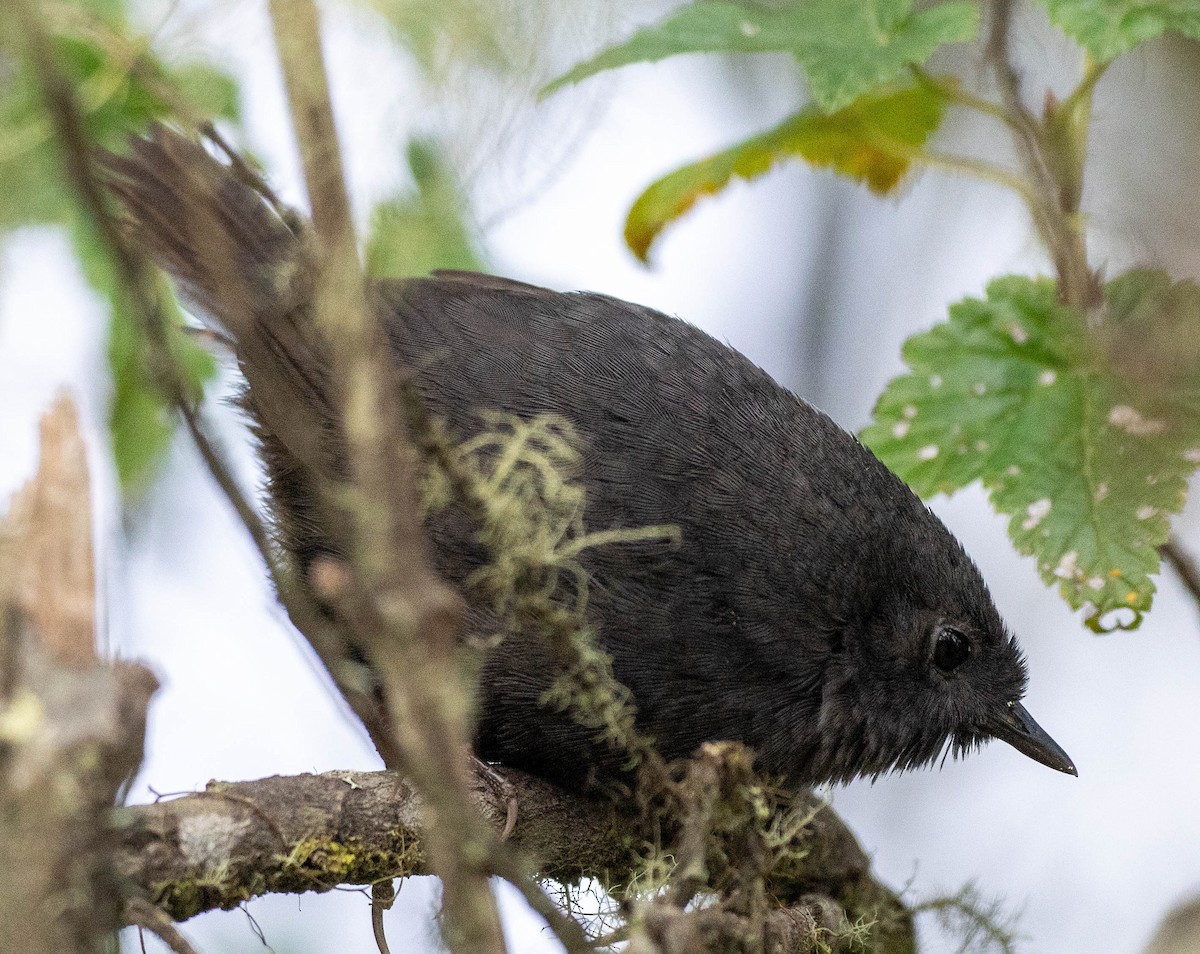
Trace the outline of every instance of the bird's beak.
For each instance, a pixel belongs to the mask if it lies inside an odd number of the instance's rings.
[[[1077,771],[1072,761],[1061,747],[1041,728],[1020,703],[1014,701],[1008,703],[1003,711],[989,720],[986,729],[991,735],[1008,743],[1025,755],[1049,767],[1077,777]]]

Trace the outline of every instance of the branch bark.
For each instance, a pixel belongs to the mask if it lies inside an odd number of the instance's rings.
[[[1177,537],[1173,536],[1160,549],[1160,554],[1165,561],[1169,563],[1178,576],[1181,582],[1196,603],[1200,605],[1200,567],[1194,557]]]
[[[102,664],[95,655],[95,605],[90,498],[84,449],[73,404],[61,399],[42,422],[42,461],[37,476],[16,499],[0,530],[0,951],[22,951],[31,954],[95,954],[106,949],[107,934],[119,923],[121,900],[108,873],[108,814],[122,784],[140,766],[147,705],[158,683],[148,671],[134,664]]]
[[[230,909],[263,892],[325,892],[341,884],[370,885],[393,878],[431,873],[422,828],[425,807],[411,782],[392,772],[331,772],[237,783],[211,783],[204,792],[119,810],[115,869],[134,894],[153,903],[179,921],[211,909]],[[523,859],[527,873],[571,886],[591,877],[619,894],[635,873],[628,826],[606,805],[563,792],[546,782],[513,769],[497,768],[498,785],[487,770],[476,773],[471,790],[473,806],[498,831],[507,824],[510,793],[519,800],[519,816],[507,844]],[[868,858],[842,821],[826,806],[810,822],[804,865],[785,883],[773,883],[775,897],[789,899],[768,917],[767,931],[790,943],[774,949],[792,952],[813,951],[858,921],[875,923],[869,949],[890,952],[910,951],[913,944],[911,917],[894,893],[871,877]],[[741,924],[723,911],[712,923],[685,924],[692,913],[654,907],[647,930],[653,938],[674,938],[687,931],[722,937]],[[668,943],[662,950],[683,950]]]
[[[416,456],[409,438],[404,408],[396,405],[398,371],[388,359],[384,333],[366,301],[325,71],[317,8],[313,0],[271,0],[270,12],[312,209],[318,265],[314,316],[328,343],[355,502],[341,508],[350,532],[351,592],[339,604],[381,680],[405,772],[438,810],[430,816],[429,856],[443,882],[446,914],[445,937],[452,951],[468,954],[500,954],[506,948],[485,862],[496,853],[495,841],[472,808],[467,794],[472,750],[471,704],[459,664],[459,638],[465,605],[456,591],[437,576],[427,556],[415,475]]]

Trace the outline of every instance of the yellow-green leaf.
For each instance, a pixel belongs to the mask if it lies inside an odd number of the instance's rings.
[[[769,131],[672,172],[647,188],[630,208],[625,227],[625,243],[645,263],[651,245],[665,226],[688,211],[698,199],[723,190],[734,177],[749,180],[768,172],[777,162],[797,158],[863,183],[874,192],[884,195],[896,189],[910,168],[912,151],[922,145],[943,119],[945,103],[943,98],[930,84],[870,92],[830,115],[813,108],[805,109]]]
[[[483,270],[475,238],[469,225],[468,204],[452,172],[433,144],[418,140],[411,143],[408,150],[408,159],[416,187],[415,193],[394,198],[379,204],[373,211],[366,250],[367,270],[375,277],[424,275],[436,269]]]

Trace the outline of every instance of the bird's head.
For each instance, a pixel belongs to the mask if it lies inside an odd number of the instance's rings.
[[[923,508],[913,525],[885,536],[893,542],[860,559],[854,572],[856,593],[871,595],[847,612],[826,675],[820,716],[822,755],[829,777],[846,779],[924,766],[948,752],[958,756],[995,737],[1035,760],[1064,773],[1077,774],[1073,762],[1022,706],[1028,680],[1023,654],[1002,621],[978,569],[940,522]]]

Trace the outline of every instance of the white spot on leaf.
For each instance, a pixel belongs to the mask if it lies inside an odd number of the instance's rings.
[[[930,377],[929,382],[931,388],[936,389],[941,387],[943,380],[941,376],[935,374]]]
[[[761,32],[761,27],[753,22],[744,19],[740,25],[740,29],[743,35],[747,37],[753,37],[757,35]]]
[[[983,396],[987,390],[987,386],[984,382],[975,383],[972,388],[973,393],[977,396]]]
[[[1107,483],[1101,482],[1095,489],[1093,496],[1094,503],[1098,503],[1104,500],[1107,496],[1109,492],[1109,487]]]
[[[908,433],[910,426],[909,422],[906,420],[900,420],[892,428],[891,432],[894,437],[898,439],[904,438]]]
[[[1006,470],[1007,475],[1012,476],[1016,476],[1020,474],[1020,467],[1016,465],[1010,465]]]
[[[989,445],[987,441],[983,440],[978,440],[975,445],[975,449],[980,452],[985,452],[989,450]]]
[[[919,450],[916,455],[917,459],[921,461],[928,461],[937,457],[939,453],[939,447],[936,445],[927,445]]]
[[[1185,452],[1183,456],[1187,462],[1195,464],[1200,464],[1200,448],[1193,448]]]
[[[1157,515],[1158,510],[1155,506],[1145,505],[1136,510],[1136,518],[1139,520],[1147,520]]]
[[[1087,582],[1089,587],[1095,590],[1101,590],[1104,585],[1104,579],[1098,576],[1090,577]]]
[[[1027,331],[1018,323],[1014,323],[1009,327],[1009,331],[1012,338],[1018,345],[1023,344],[1027,341],[1029,336]]]
[[[903,417],[910,420],[917,416],[918,410],[914,405],[906,405],[902,410]]]
[[[1055,568],[1053,572],[1054,576],[1061,579],[1072,579],[1082,575],[1077,563],[1078,557],[1077,551],[1071,550],[1064,554]]]
[[[1039,376],[1039,383],[1044,386],[1049,386],[1054,384],[1057,379],[1057,373],[1053,370],[1049,369],[1042,372]]]
[[[1049,514],[1052,504],[1051,500],[1047,498],[1043,498],[1029,505],[1026,510],[1027,517],[1022,524],[1022,529],[1028,531],[1033,529]]]
[[[1133,407],[1126,405],[1116,405],[1111,410],[1108,416],[1109,424],[1135,436],[1150,436],[1159,434],[1166,430],[1165,422],[1155,419],[1145,418]]]

